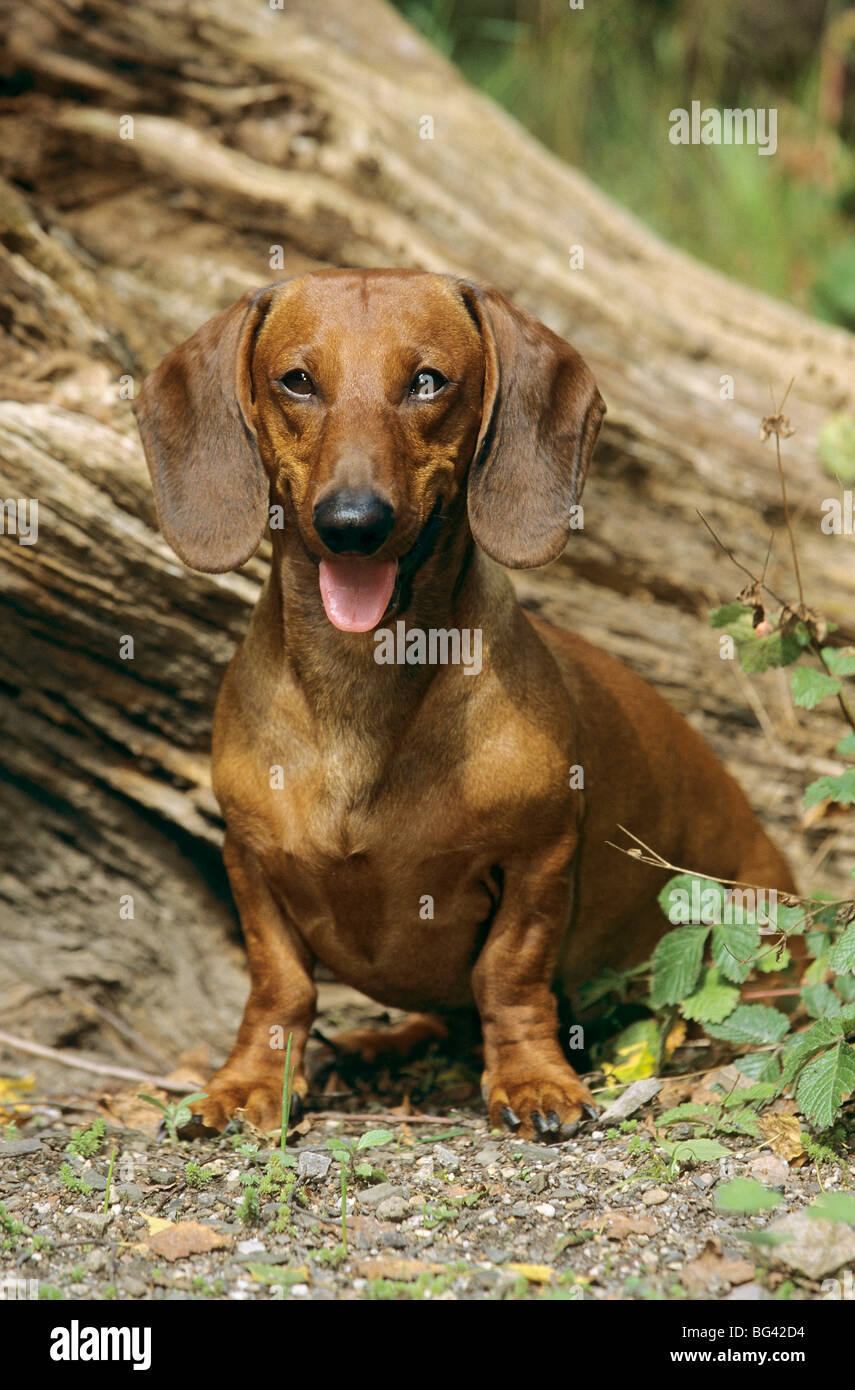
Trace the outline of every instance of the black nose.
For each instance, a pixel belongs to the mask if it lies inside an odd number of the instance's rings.
[[[378,551],[391,532],[394,521],[392,506],[371,490],[342,489],[323,498],[313,508],[313,522],[318,534],[328,549],[337,554],[349,553],[369,556]]]

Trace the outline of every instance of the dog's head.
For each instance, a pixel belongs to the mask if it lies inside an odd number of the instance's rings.
[[[381,622],[393,593],[399,566],[416,563],[443,515],[466,487],[469,524],[476,542],[498,562],[517,569],[545,564],[562,552],[605,408],[589,369],[572,347],[496,291],[450,277],[410,271],[323,270],[247,295],[168,355],[147,381],[136,410],[164,536],[190,567],[214,573],[238,567],[252,555],[264,534],[271,498],[291,515],[305,550],[318,562],[321,597],[329,620],[346,631],[368,631]]]

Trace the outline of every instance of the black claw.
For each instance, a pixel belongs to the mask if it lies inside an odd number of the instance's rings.
[[[585,1103],[582,1108],[591,1120],[598,1118],[600,1111],[595,1105]]]
[[[563,1128],[562,1132],[565,1137],[570,1138],[574,1137],[578,1133],[580,1121],[576,1120],[565,1126]]]
[[[502,1107],[501,1115],[504,1122],[508,1128],[515,1130],[519,1128],[521,1124],[521,1120],[519,1118],[510,1106],[506,1105]]]
[[[558,1114],[553,1110],[547,1113],[546,1119],[549,1131],[552,1132],[557,1132],[560,1128],[560,1122]]]
[[[550,1126],[538,1110],[531,1113],[530,1117],[535,1130],[541,1135],[548,1133],[550,1130]]]

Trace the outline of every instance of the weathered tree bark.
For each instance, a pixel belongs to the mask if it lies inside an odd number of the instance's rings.
[[[851,820],[802,830],[799,795],[808,778],[833,767],[834,717],[794,717],[779,672],[750,685],[719,652],[703,613],[745,582],[700,525],[699,508],[750,568],[761,570],[770,532],[784,521],[772,442],[761,445],[757,423],[795,377],[786,410],[798,431],[784,450],[809,600],[855,638],[855,540],[820,532],[821,500],[840,491],[818,464],[816,434],[828,412],[853,405],[855,340],[723,278],[661,243],[471,89],[380,0],[292,0],[280,11],[246,0],[169,1],[45,0],[9,11],[4,71],[12,97],[0,107],[3,185],[0,189],[0,499],[39,499],[38,544],[0,536],[0,720],[6,859],[1,881],[0,1012],[7,1028],[34,1032],[46,1044],[92,1042],[156,1061],[203,1040],[220,1053],[231,1037],[244,990],[238,932],[219,858],[221,826],[209,784],[208,739],[215,692],[266,570],[266,548],[238,574],[205,577],[185,570],[158,535],[145,466],[126,396],[163,353],[246,289],[318,264],[413,265],[494,282],[569,338],[590,361],[610,410],[586,494],[586,527],[552,568],[516,577],[523,601],[614,651],[659,685],[711,739],[801,869],[837,888],[855,853]],[[783,531],[769,567],[772,588],[795,596]],[[720,376],[734,377],[735,400],[720,399]],[[583,247],[584,269],[572,269],[572,246]],[[121,638],[133,637],[133,658],[122,655]]]

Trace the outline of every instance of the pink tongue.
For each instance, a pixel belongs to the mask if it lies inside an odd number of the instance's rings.
[[[386,611],[394,589],[397,573],[397,561],[377,561],[349,558],[338,558],[333,560],[322,559],[319,568],[320,591],[327,617],[336,628],[348,632],[366,632],[376,627]]]

